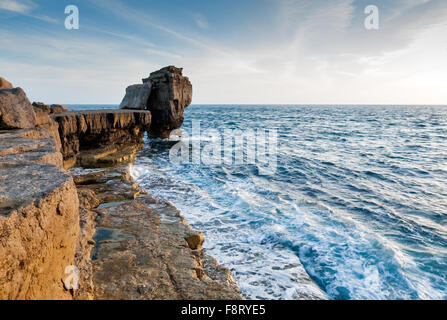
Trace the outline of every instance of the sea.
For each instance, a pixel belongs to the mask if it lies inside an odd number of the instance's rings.
[[[328,299],[447,299],[447,106],[372,106],[288,105],[191,105],[185,111],[183,125],[174,138],[167,140],[146,137],[145,144],[131,170],[138,183],[155,196],[172,202],[192,226],[205,234],[205,250],[231,271],[246,299],[299,299],[321,294]],[[172,149],[180,143],[199,146],[199,156],[221,143],[222,153],[236,146],[223,143],[236,134],[240,139],[246,133],[259,136],[262,131],[275,137],[275,147],[269,160],[275,160],[273,171],[265,173],[261,164],[248,161],[236,164],[223,161],[194,161],[192,155],[182,162],[174,161]],[[116,109],[118,105],[69,105],[71,110]],[[248,158],[249,148],[258,146],[248,141],[241,151]]]

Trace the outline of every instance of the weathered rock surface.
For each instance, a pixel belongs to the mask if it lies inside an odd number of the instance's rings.
[[[57,104],[52,104],[50,107],[51,113],[56,114],[58,114],[69,111],[68,110],[68,107],[63,105]]]
[[[173,206],[166,202],[160,202],[149,196],[145,196],[132,201],[125,201],[118,204],[97,210],[101,214],[95,238],[96,244],[93,263],[95,295],[96,299],[189,299],[193,300],[210,299],[241,299],[238,288],[232,279],[229,270],[225,273],[219,265],[201,250],[201,245],[195,249],[191,248],[186,239],[194,238],[197,232],[191,229]]]
[[[102,110],[98,111],[86,111],[66,112],[59,114],[50,115],[59,124],[59,130],[62,146],[62,153],[65,159],[69,159],[78,155],[80,150],[85,150],[98,148],[111,145],[123,145],[139,143],[143,142],[144,132],[149,129],[151,122],[151,114],[147,111],[121,110]]]
[[[44,129],[37,128],[35,129],[12,130],[4,131],[0,131],[0,159],[11,161],[31,161],[52,164],[61,168],[63,164],[62,154],[58,150],[58,146],[51,133]]]
[[[91,253],[94,247],[94,242],[93,237],[96,231],[96,225],[95,221],[97,214],[94,212],[89,210],[84,206],[87,202],[81,202],[79,210],[80,224],[80,233],[77,244],[75,255],[75,265],[79,271],[79,288],[72,293],[75,300],[90,300],[94,299],[94,292],[93,275]],[[92,206],[92,203],[88,204]]]
[[[192,229],[181,216],[177,209],[168,202],[156,200],[132,181],[128,168],[124,167],[90,169],[74,168],[69,171],[77,182],[80,201],[85,207],[98,214],[97,221],[97,230],[93,240],[95,247],[93,251],[93,286],[95,299],[241,299],[238,287],[233,280],[229,270],[219,265],[217,261],[203,252],[202,247],[204,240],[203,234]],[[97,209],[92,208],[100,203]]]
[[[32,105],[21,88],[17,88],[13,89],[6,89],[0,90],[0,129],[25,129],[34,128],[36,125],[36,117]]]
[[[12,89],[14,88],[12,84],[8,81],[5,79],[1,77],[0,78],[0,90],[5,89]]]
[[[126,146],[114,146],[114,145],[96,149],[81,151],[78,156],[76,162],[77,166],[80,166],[86,168],[109,167],[118,165],[119,164],[129,164],[134,162],[136,158],[137,151],[143,148],[144,145],[137,143]]]
[[[146,109],[152,112],[152,124],[150,130],[151,135],[157,137],[168,138],[171,131],[180,127],[184,120],[183,115],[184,109],[189,106],[192,100],[192,86],[188,78],[182,75],[182,68],[177,68],[173,66],[168,66],[150,74],[149,78],[143,79],[143,85],[132,85],[126,89],[126,94],[120,107],[123,108]],[[149,93],[148,98],[145,97]]]
[[[72,299],[71,293],[64,289],[63,282],[66,277],[65,268],[74,264],[75,251],[80,232],[77,194],[72,178],[61,169],[53,165],[29,161],[7,160],[0,158],[0,224],[0,299]]]
[[[63,105],[57,104],[53,104],[50,106],[42,102],[33,102],[33,104],[32,104],[36,112],[36,109],[44,112],[48,114],[58,114],[69,111],[68,110],[68,107]]]
[[[126,94],[122,101],[120,105],[120,109],[136,109],[142,110],[146,109],[146,108],[151,91],[152,86],[150,82],[142,84],[138,84],[132,85],[126,88]]]
[[[47,113],[45,114],[50,114],[51,112],[51,108],[47,105],[41,102],[33,102],[32,104],[34,108],[35,112],[36,110],[36,109],[40,111]]]

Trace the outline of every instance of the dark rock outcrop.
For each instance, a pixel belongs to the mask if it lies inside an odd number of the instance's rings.
[[[168,66],[150,74],[149,78],[143,79],[143,85],[135,85],[131,86],[126,89],[126,94],[120,108],[132,108],[139,109],[144,108],[152,112],[152,122],[150,130],[151,135],[157,137],[168,138],[171,131],[180,127],[184,120],[183,115],[184,109],[189,106],[192,100],[192,85],[188,78],[182,75],[182,68],[177,68],[173,66]],[[148,99],[145,98],[149,92]]]
[[[134,144],[143,142],[145,131],[149,130],[151,122],[151,113],[147,111],[121,110],[100,110],[96,111],[86,111],[66,112],[59,114],[50,115],[59,124],[59,132],[62,145],[62,153],[65,160],[77,156],[81,150],[95,149],[105,146]]]
[[[33,108],[24,91],[20,88],[16,88],[14,89],[6,89],[0,90],[0,129],[25,129],[34,128],[36,125],[36,117]]]

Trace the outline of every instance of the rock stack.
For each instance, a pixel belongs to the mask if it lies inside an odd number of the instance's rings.
[[[149,77],[144,79],[142,84],[137,84],[127,87],[126,94],[121,103],[120,108],[125,109],[149,110],[152,114],[152,123],[149,133],[155,137],[168,138],[172,130],[179,128],[182,124],[184,119],[183,116],[184,109],[191,104],[192,98],[192,85],[188,78],[182,75],[182,68],[177,68],[173,66],[169,66],[151,73]]]

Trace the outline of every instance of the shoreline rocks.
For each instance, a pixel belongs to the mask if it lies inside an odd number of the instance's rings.
[[[239,288],[232,278],[229,270],[218,264],[216,260],[205,253],[202,248],[204,240],[203,234],[192,229],[174,206],[167,201],[157,200],[133,182],[127,168],[113,167],[114,168],[90,169],[74,168],[69,171],[77,182],[79,198],[85,209],[96,214],[92,219],[96,219],[96,232],[91,243],[94,247],[92,254],[92,280],[95,299],[196,299],[241,299]]]
[[[33,108],[24,91],[20,88],[13,89],[4,89],[0,90],[0,129],[28,129],[36,127],[36,117]]]
[[[132,181],[129,169],[114,167],[119,163],[132,163],[144,137],[144,133],[150,130],[152,116],[149,110],[114,110],[63,112],[65,108],[35,103],[33,108],[22,89],[0,89],[0,225],[0,299],[241,299],[238,286],[231,277],[231,273],[202,250],[203,234],[193,230],[169,202],[156,200]],[[96,169],[76,168],[66,172],[63,161],[71,157],[77,158],[79,163]],[[72,289],[68,280],[73,272],[79,275],[79,289]]]

